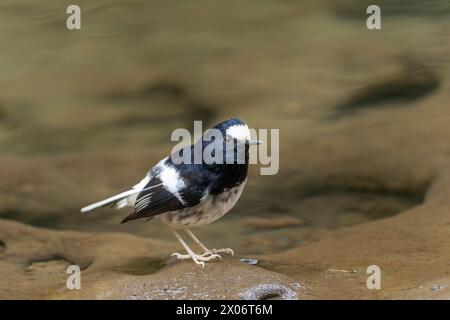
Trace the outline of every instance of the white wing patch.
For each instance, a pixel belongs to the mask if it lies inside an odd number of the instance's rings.
[[[119,201],[115,206],[119,209],[126,207],[133,207],[137,212],[146,208],[151,203],[153,191],[138,199],[137,198],[140,192],[157,187],[162,185],[165,189],[171,193],[184,205],[186,204],[180,192],[187,186],[175,168],[167,166],[164,163],[167,158],[165,158],[158,163],[151,172],[155,173],[155,177],[159,178],[163,183],[146,188],[148,184],[154,176],[150,173],[146,176],[130,190],[131,195]]]
[[[175,168],[171,167],[165,166],[162,170],[159,175],[159,179],[162,181],[164,188],[170,192],[184,205],[186,205],[186,204],[180,193],[180,191],[186,187],[185,183]]]

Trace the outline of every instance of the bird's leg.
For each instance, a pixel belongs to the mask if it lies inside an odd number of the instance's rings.
[[[210,251],[207,247],[200,242],[200,241],[189,229],[185,228],[186,229],[183,229],[188,236],[205,252]]]
[[[189,229],[185,228],[183,229],[185,232],[204,252],[202,255],[203,256],[215,255],[219,253],[224,253],[229,254],[233,256],[234,255],[234,251],[233,250],[229,248],[217,249],[209,249],[204,245],[200,242],[200,241]]]
[[[172,256],[176,256],[177,258],[181,260],[188,259],[192,259],[195,263],[203,268],[204,268],[205,264],[204,261],[209,261],[218,258],[222,259],[221,258],[221,256],[217,254],[213,254],[209,256],[206,257],[201,255],[197,255],[196,253],[192,251],[186,243],[176,231],[172,230],[172,231],[174,235],[184,248],[188,254],[184,255],[183,255],[179,253],[173,253]]]

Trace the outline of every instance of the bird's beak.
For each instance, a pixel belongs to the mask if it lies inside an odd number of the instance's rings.
[[[259,140],[255,140],[253,141],[249,141],[248,144],[251,145],[256,145],[263,144],[263,141]]]

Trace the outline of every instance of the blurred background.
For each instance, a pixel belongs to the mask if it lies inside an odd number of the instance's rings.
[[[393,0],[376,2],[381,8],[382,30],[368,30],[366,9],[373,1],[357,0],[157,1],[132,0],[122,1],[75,1],[81,8],[81,30],[66,30],[66,8],[74,1],[58,0],[3,0],[0,5],[0,217],[47,228],[81,230],[100,232],[121,231],[157,239],[175,241],[159,221],[138,221],[124,225],[118,224],[128,212],[104,209],[87,216],[78,212],[82,206],[107,197],[136,183],[160,159],[169,153],[174,145],[170,140],[171,130],[182,127],[192,129],[194,120],[201,120],[208,126],[230,117],[241,117],[253,128],[280,128],[280,172],[273,176],[260,176],[258,164],[252,166],[247,187],[238,205],[222,219],[197,231],[200,238],[211,247],[232,247],[241,254],[271,254],[317,241],[323,233],[390,217],[422,203],[433,180],[442,173],[450,157],[449,63],[450,59],[450,2],[445,0]]]

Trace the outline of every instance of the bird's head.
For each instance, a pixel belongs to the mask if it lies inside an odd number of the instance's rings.
[[[259,141],[250,141],[250,131],[246,123],[239,119],[235,118],[231,118],[216,125],[205,133],[203,145],[204,149],[210,151],[211,159],[217,159],[218,156],[221,162],[221,163],[232,164],[241,164],[248,163],[249,151],[249,146],[253,144],[259,144]],[[220,147],[219,149],[213,150],[209,147]],[[213,161],[208,161],[206,162],[218,164],[215,160]],[[221,153],[217,153],[218,150]]]
[[[225,143],[232,142],[249,145],[262,143],[259,141],[251,141],[250,131],[246,123],[240,119],[236,118],[231,118],[220,123],[214,126],[213,129],[217,129],[221,131],[223,138]]]

